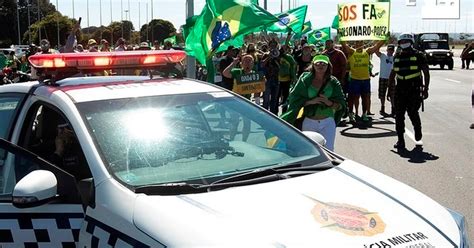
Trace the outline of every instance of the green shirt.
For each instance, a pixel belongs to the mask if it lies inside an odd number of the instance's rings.
[[[2,54],[0,54],[0,69],[2,69],[6,66],[7,58],[7,57]]]
[[[287,54],[284,54],[280,59],[279,77],[279,81],[283,82],[292,81],[296,78],[296,62],[292,56]]]
[[[319,93],[320,89],[315,88],[312,83],[314,76],[311,72],[304,72],[301,76],[293,88],[291,89],[288,101],[289,101],[288,110],[280,117],[291,124],[294,124],[298,114],[301,108],[304,107],[304,116],[310,117],[318,115],[318,116],[333,117],[338,124],[346,108],[346,101],[339,81],[333,76],[326,82],[326,85],[321,93]],[[323,94],[330,100],[339,105],[337,109],[327,106],[324,104],[319,104],[304,106],[306,101],[316,98],[318,94]]]

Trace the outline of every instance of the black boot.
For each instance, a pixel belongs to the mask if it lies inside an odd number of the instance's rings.
[[[399,138],[397,142],[394,146],[394,148],[399,149],[405,149],[405,143],[404,138]]]
[[[416,141],[420,141],[422,138],[422,134],[421,127],[416,127],[414,128],[415,134],[415,139]]]

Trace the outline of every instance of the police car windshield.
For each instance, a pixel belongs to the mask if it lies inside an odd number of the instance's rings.
[[[290,128],[277,118],[266,113],[253,104],[224,92],[202,93],[106,100],[78,103],[78,107],[85,120],[108,169],[119,181],[133,187],[164,183],[181,182],[191,183],[202,182],[208,183],[229,176],[260,168],[276,167],[303,161],[308,165],[322,164],[328,160],[319,148],[298,132]]]

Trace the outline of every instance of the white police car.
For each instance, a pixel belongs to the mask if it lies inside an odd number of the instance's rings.
[[[29,59],[42,76],[42,83],[32,82],[0,87],[0,232],[0,247],[189,247],[202,246],[229,247],[468,247],[464,218],[410,187],[364,166],[327,151],[315,142],[319,136],[314,133],[303,134],[250,102],[218,87],[190,79],[141,76],[66,77],[78,72],[87,73],[133,66],[139,67],[156,66],[183,60],[185,54],[178,51],[164,52],[138,52],[38,55]]]

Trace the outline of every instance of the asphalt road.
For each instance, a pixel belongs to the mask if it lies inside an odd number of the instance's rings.
[[[469,227],[469,235],[471,242],[474,238],[474,144],[474,130],[468,128],[474,120],[474,114],[471,104],[471,91],[474,87],[474,69],[468,70],[461,70],[461,61],[457,55],[455,59],[454,70],[440,70],[438,66],[430,68],[431,79],[429,97],[425,102],[425,112],[420,112],[423,130],[423,144],[422,149],[415,148],[415,142],[412,134],[413,128],[407,115],[405,120],[407,131],[405,135],[408,152],[400,155],[393,147],[397,139],[395,131],[395,120],[391,118],[384,118],[379,114],[380,104],[378,97],[378,77],[372,78],[371,112],[375,114],[372,127],[366,128],[359,128],[348,125],[344,127],[338,127],[334,151],[346,157],[363,164],[405,183],[427,195],[444,206],[462,213],[466,217]],[[375,54],[372,60],[374,67],[374,72],[379,72],[379,59]],[[389,102],[385,111],[390,112]]]

